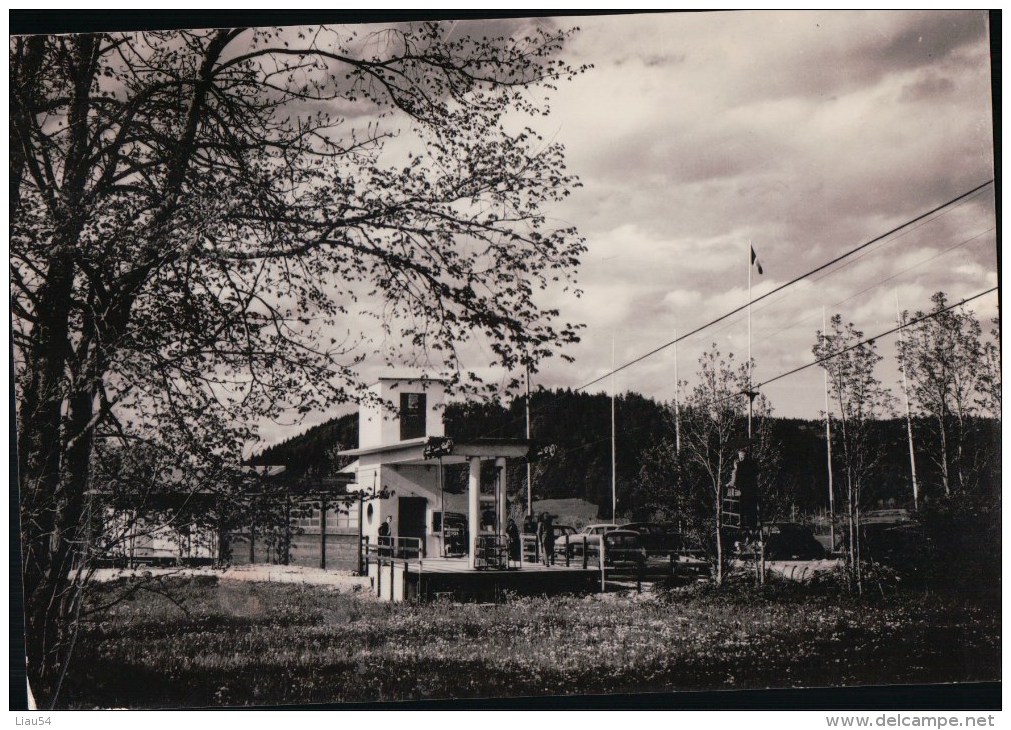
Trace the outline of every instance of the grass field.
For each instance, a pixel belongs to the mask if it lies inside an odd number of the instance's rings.
[[[871,603],[779,590],[763,595],[696,590],[659,595],[648,600],[620,595],[518,599],[495,605],[463,604],[393,605],[317,587],[225,581],[202,577],[175,580],[168,597],[144,591],[84,624],[59,704],[68,707],[156,707],[349,702],[627,692],[995,680],[1000,678],[1000,608],[980,601],[932,596],[896,596]],[[101,586],[92,600],[106,600],[118,586]]]

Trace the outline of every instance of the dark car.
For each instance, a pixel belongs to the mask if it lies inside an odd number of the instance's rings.
[[[649,556],[666,556],[673,552],[677,553],[681,550],[683,542],[680,535],[663,524],[649,522],[636,522],[620,526],[624,530],[633,530],[640,534],[643,546]]]
[[[603,534],[605,565],[616,570],[624,570],[639,571],[645,566],[647,555],[639,532],[633,530],[617,529]]]
[[[815,537],[811,529],[806,526],[796,523],[773,523],[763,526],[763,532],[765,539],[765,559],[770,560],[819,560],[826,558],[826,551],[824,547]]]
[[[860,524],[860,550],[862,557],[893,567],[901,566],[908,568],[921,559],[930,543],[921,524],[909,520],[894,523],[880,522]],[[847,550],[849,541],[847,533],[842,536],[842,549]]]

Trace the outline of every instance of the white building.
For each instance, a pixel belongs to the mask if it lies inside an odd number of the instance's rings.
[[[468,552],[471,568],[476,567],[476,536],[498,536],[504,540],[507,520],[506,503],[506,458],[527,458],[530,442],[513,439],[481,439],[461,444],[445,434],[442,415],[446,390],[444,381],[421,378],[382,378],[368,389],[370,397],[359,408],[359,448],[340,453],[358,459],[342,471],[355,474],[355,482],[347,489],[363,492],[364,499],[361,532],[376,544],[379,527],[388,517],[392,517],[392,533],[403,546],[420,545],[423,556],[434,557],[444,555],[439,524],[444,504],[441,465],[467,463],[469,467],[468,500]],[[486,496],[482,500],[481,461],[494,460],[497,466],[494,484],[484,485]],[[493,505],[494,520],[482,522],[483,502]]]

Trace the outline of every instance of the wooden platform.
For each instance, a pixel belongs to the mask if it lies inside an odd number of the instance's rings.
[[[385,559],[378,564],[374,559],[370,561],[368,572],[372,587],[380,599],[394,601],[424,601],[440,599],[493,601],[500,599],[507,593],[519,595],[538,595],[594,591],[600,589],[600,571],[596,567],[584,569],[581,565],[570,567],[562,565],[547,566],[536,563],[512,563],[508,569],[470,569],[467,558],[436,558],[417,560]]]

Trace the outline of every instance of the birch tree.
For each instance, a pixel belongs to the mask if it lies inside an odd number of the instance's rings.
[[[863,588],[860,548],[860,518],[863,490],[877,469],[885,452],[885,445],[874,437],[873,422],[892,414],[894,398],[875,375],[875,369],[882,359],[874,341],[863,342],[863,332],[856,329],[852,323],[843,324],[841,314],[832,316],[827,332],[818,330],[813,352],[829,375],[830,394],[838,410],[838,426],[832,434],[837,446],[832,451],[842,463],[846,489],[846,510],[848,521],[848,565],[853,586],[860,593]]]
[[[963,491],[973,483],[975,474],[974,420],[980,413],[981,400],[988,406],[987,410],[999,412],[999,371],[989,366],[999,357],[993,348],[985,348],[981,341],[981,324],[969,310],[950,309],[945,292],[937,292],[930,298],[934,306],[927,312],[917,311],[911,318],[918,321],[907,329],[908,336],[900,340],[899,359],[911,382],[911,395],[918,410],[932,425],[931,434],[934,447],[926,451],[937,465],[944,496]]]
[[[771,406],[763,394],[755,398],[752,437],[749,445],[747,426],[749,374],[747,363],[735,364],[733,354],[723,356],[715,344],[700,356],[696,383],[687,393],[681,412],[682,467],[679,471],[682,482],[678,489],[697,495],[693,498],[698,506],[695,519],[708,521],[709,529],[702,532],[711,537],[714,549],[715,579],[718,585],[724,581],[728,553],[724,520],[724,503],[739,449],[749,446],[758,470],[758,485],[760,493],[767,490],[774,475],[771,469],[774,448],[767,432]]]

